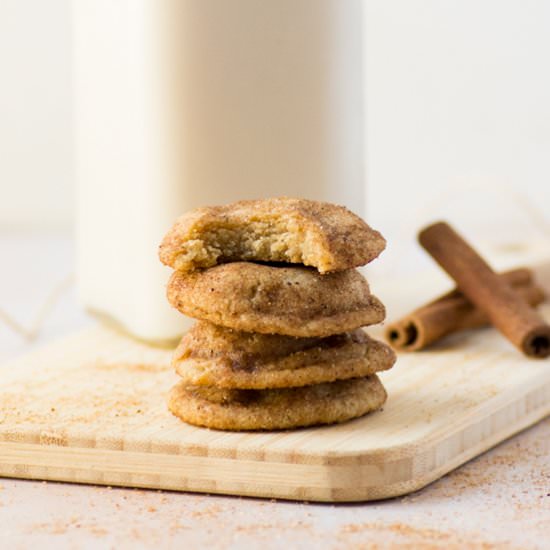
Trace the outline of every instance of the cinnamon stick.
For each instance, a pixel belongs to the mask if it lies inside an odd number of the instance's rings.
[[[485,313],[473,305],[459,290],[455,289],[419,308],[403,318],[389,325],[386,330],[386,338],[393,347],[403,351],[417,351],[425,348],[431,344],[452,333],[463,330],[477,328],[490,325],[489,319]],[[545,295],[541,288],[537,287],[532,280],[532,272],[528,269],[521,268],[501,273],[500,277],[508,284],[532,307],[544,301]]]
[[[498,276],[478,253],[457,233],[447,223],[438,222],[421,231],[418,238],[420,243],[449,275],[454,279],[461,292],[475,305],[486,314],[493,325],[527,356],[538,358],[544,358],[550,356],[550,327],[538,313],[534,310],[505,282]]]

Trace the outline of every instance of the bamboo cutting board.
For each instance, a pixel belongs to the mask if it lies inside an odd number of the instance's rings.
[[[390,395],[384,410],[338,426],[266,433],[229,433],[188,426],[170,415],[165,404],[167,391],[178,380],[169,366],[170,352],[149,347],[104,328],[92,328],[0,368],[0,476],[292,499],[320,501],[350,501],[380,499],[404,494],[422,487],[517,432],[550,414],[550,361],[526,360],[494,331],[488,329],[455,337],[434,351],[399,356],[396,367],[380,376]],[[550,306],[544,306],[541,311],[550,320]],[[417,305],[422,293],[412,294]]]

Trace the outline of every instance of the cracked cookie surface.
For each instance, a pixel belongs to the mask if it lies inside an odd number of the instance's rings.
[[[387,396],[384,388],[376,375],[365,377],[294,388],[259,390],[226,390],[212,387],[194,386],[181,382],[172,389],[169,399],[169,408],[174,415],[190,424],[223,430],[267,430],[288,429],[323,424],[340,423],[379,409],[384,403]]]
[[[352,330],[364,326],[381,322],[385,316],[385,308],[379,300],[371,294],[365,278],[355,269],[321,275],[314,269],[302,267],[276,267],[246,262],[236,262],[221,265],[202,271],[188,273],[174,272],[168,284],[167,295],[170,304],[185,315],[237,330],[267,334],[280,334],[298,337],[327,336]]]
[[[257,389],[295,387],[365,376],[391,368],[395,360],[395,353],[385,344],[373,339],[360,329],[323,338],[297,338],[279,335],[265,335],[228,329],[206,322],[197,322],[183,338],[174,354],[172,363],[178,375],[188,384],[212,386],[223,388]]]

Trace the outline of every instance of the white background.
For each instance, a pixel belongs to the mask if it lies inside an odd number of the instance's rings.
[[[507,218],[514,208],[509,189],[519,192],[550,215],[550,2],[537,0],[366,0],[367,85],[367,165],[371,215],[379,224],[387,220],[396,223],[418,217],[439,197],[448,196],[450,206],[443,211],[448,217],[452,214],[462,222],[472,216],[492,219]],[[436,216],[440,211],[433,205],[429,213]]]
[[[422,224],[428,216],[443,215],[465,219],[506,219],[518,205],[508,189],[521,193],[548,218],[550,199],[550,37],[550,3],[542,0],[365,0],[367,86],[367,168],[369,220],[386,231]],[[71,226],[73,214],[73,152],[72,129],[70,0],[0,0],[0,226]]]
[[[70,0],[0,0],[0,226],[35,226],[70,225],[73,213],[73,158],[72,135]]]

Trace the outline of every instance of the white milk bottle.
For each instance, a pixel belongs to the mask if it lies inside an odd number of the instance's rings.
[[[330,201],[346,205],[361,215],[364,203],[362,1],[356,0],[74,0],[74,17],[76,117],[78,286],[80,301],[87,309],[115,322],[134,336],[151,341],[171,340],[183,332],[187,321],[169,307],[164,295],[169,272],[157,259],[158,244],[177,216],[190,208],[247,199],[286,195]]]

